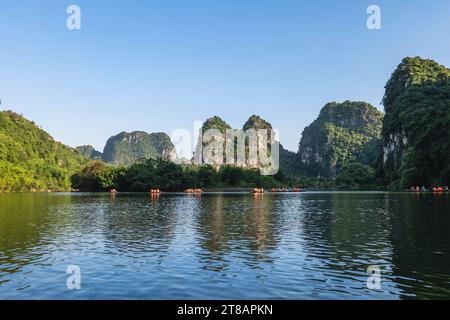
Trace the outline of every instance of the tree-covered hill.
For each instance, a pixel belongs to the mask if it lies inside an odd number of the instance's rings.
[[[70,177],[88,163],[88,159],[84,157],[73,149],[61,143],[57,142],[46,132],[38,127],[34,123],[11,111],[0,112],[0,192],[28,191],[61,190],[70,190],[71,186]]]
[[[356,162],[367,165],[375,165],[380,151],[380,139],[383,116],[381,112],[371,105],[364,102],[356,102],[346,101],[342,103],[331,102],[323,107],[317,119],[310,125],[304,129],[299,146],[299,151],[302,169],[303,174],[311,176],[335,177],[339,172],[342,167],[349,163]]]
[[[412,185],[423,186],[450,184],[450,70],[434,61],[416,57],[414,58],[405,58],[396,69],[387,83],[383,102],[386,112],[383,124],[383,156],[381,161],[379,173],[393,189],[404,188]]]

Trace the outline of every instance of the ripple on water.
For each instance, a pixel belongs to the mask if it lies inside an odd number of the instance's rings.
[[[112,199],[109,195],[89,194],[1,195],[0,208],[0,298],[7,299],[289,299],[383,299],[450,298],[450,213],[449,197],[428,197],[412,198],[408,195],[384,193],[305,193],[296,195],[270,195],[256,198],[250,195],[206,195],[197,198],[180,195],[162,195],[157,199],[138,194],[121,194]],[[82,291],[69,291],[66,287],[68,265],[80,265],[82,277]],[[366,286],[370,264],[380,266],[382,273],[382,289],[370,290]]]

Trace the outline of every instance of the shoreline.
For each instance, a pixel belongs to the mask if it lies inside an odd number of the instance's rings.
[[[106,191],[95,192],[91,191],[54,191],[50,192],[44,191],[38,191],[30,192],[32,191],[18,192],[0,192],[0,195],[7,194],[40,194],[38,195],[47,194],[72,194],[77,195],[88,194],[109,195],[113,196],[125,194],[149,195],[153,196],[166,195],[175,195],[198,196],[204,195],[235,194],[262,195],[282,195],[293,194],[330,193],[338,194],[341,193],[352,193],[359,194],[363,193],[370,194],[378,193],[383,194],[412,194],[416,195],[421,194],[430,194],[437,195],[450,194],[450,192],[431,192],[433,191],[423,192],[397,191],[387,190],[334,190],[330,189],[326,190],[322,189],[302,189],[302,191],[296,192],[277,192],[267,191],[263,193],[251,193],[252,188],[231,188],[228,190],[224,189],[218,190],[210,190],[204,189],[204,191],[200,193],[188,193],[181,191],[162,191],[158,193],[154,193],[138,191],[128,191],[113,193]]]

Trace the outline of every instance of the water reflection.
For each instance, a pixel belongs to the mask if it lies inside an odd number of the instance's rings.
[[[51,247],[60,234],[60,228],[64,226],[67,218],[62,212],[71,206],[71,197],[67,196],[55,197],[51,198],[45,195],[31,194],[22,195],[20,194],[12,194],[10,195],[0,194],[0,285],[11,280],[7,276],[17,273],[20,274],[19,286],[23,284],[23,288],[27,287],[23,276],[25,273],[25,267],[44,265],[48,262],[51,256]],[[55,211],[55,207],[61,208]]]
[[[206,250],[200,253],[200,259],[206,269],[220,271],[227,268],[233,260],[241,260],[248,266],[252,268],[259,268],[261,263],[269,263],[273,261],[271,254],[277,246],[277,214],[273,209],[274,204],[272,200],[261,195],[215,195],[215,196],[203,196],[201,212],[197,217],[197,228],[200,236],[199,245]]]
[[[448,194],[403,194],[389,200],[392,224],[391,236],[393,247],[393,274],[398,285],[402,290],[402,298],[430,299],[437,298],[450,298],[450,208],[449,204],[450,198]]]
[[[175,202],[168,199],[157,199],[159,198],[147,196],[118,197],[107,206],[101,217],[102,225],[102,233],[107,247],[111,247],[119,254],[129,255],[138,252],[142,254],[146,252],[159,252],[162,254],[170,248],[171,242],[174,236],[177,207]]]
[[[389,237],[391,226],[389,209],[385,202],[385,194],[322,193],[324,194],[307,194],[304,198],[304,217],[302,227],[305,244],[305,271],[312,279],[314,274],[322,274],[317,279],[312,291],[319,296],[327,296],[332,292],[337,292],[349,298],[354,296],[358,298],[369,297],[373,294],[366,286],[367,275],[366,271],[369,266],[376,265],[382,269],[383,275],[389,274],[392,258],[392,245]],[[398,294],[395,284],[385,281],[383,290],[376,293],[378,299]]]
[[[172,299],[235,298],[252,299],[279,298],[302,299],[374,298],[379,299],[450,298],[450,195],[377,193],[304,193],[268,195],[225,194],[196,196],[178,195],[121,194],[112,196],[108,194],[0,194],[0,298],[101,298]],[[83,275],[83,290],[73,294],[65,289],[66,267],[71,264],[80,265]],[[375,291],[366,289],[366,269],[370,264],[382,267],[382,290]]]

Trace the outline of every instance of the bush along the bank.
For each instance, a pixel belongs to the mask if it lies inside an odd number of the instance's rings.
[[[246,169],[233,166],[223,166],[217,171],[212,166],[206,165],[180,165],[160,159],[149,159],[134,164],[128,167],[108,165],[99,161],[95,161],[89,164],[72,177],[72,184],[73,188],[81,191],[100,192],[114,189],[122,191],[137,192],[146,192],[151,189],[159,189],[165,191],[180,191],[190,188],[271,188],[284,186],[291,183],[280,170],[275,176],[261,176],[258,169]]]

